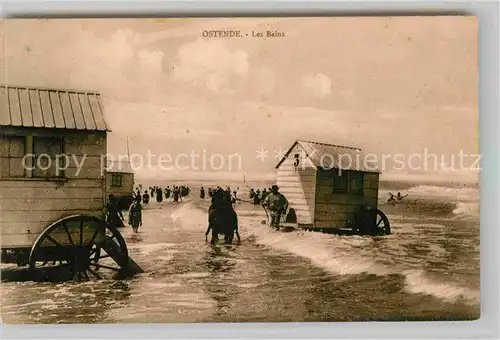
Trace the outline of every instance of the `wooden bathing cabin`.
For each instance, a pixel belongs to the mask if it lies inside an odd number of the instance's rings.
[[[0,206],[1,248],[25,247],[32,244],[49,224],[65,216],[79,214],[101,218],[105,201],[105,178],[102,170],[101,159],[106,153],[106,138],[108,130],[100,101],[100,94],[96,92],[0,85]],[[56,171],[57,164],[64,170]],[[68,155],[65,159],[57,155]]]
[[[134,198],[134,173],[132,168],[130,162],[114,161],[108,161],[106,171],[106,196],[113,194],[117,198],[119,205],[122,209],[128,209]]]
[[[366,158],[361,149],[351,147],[308,141],[298,140],[290,148],[276,166],[277,172],[277,183],[279,190],[289,200],[289,208],[293,209],[293,221],[289,220],[291,214],[287,217],[287,222],[292,222],[299,228],[337,233],[386,234],[390,233],[389,221],[377,208],[379,180],[379,172],[374,164],[365,162]],[[370,222],[366,225],[366,211],[370,211],[368,219]]]
[[[95,92],[1,85],[0,90],[0,215],[2,263],[14,263],[21,267],[28,265],[28,273],[35,275],[35,280],[88,280],[92,277],[100,279],[107,275],[103,271],[121,275],[132,275],[143,271],[129,256],[125,241],[118,230],[104,221],[104,208],[106,199],[105,170],[106,140],[109,129],[104,117],[99,93]],[[22,271],[10,271],[10,279],[20,279]]]

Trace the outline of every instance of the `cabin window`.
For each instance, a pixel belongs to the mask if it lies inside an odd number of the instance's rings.
[[[363,173],[359,172],[349,172],[349,193],[357,195],[363,195]]]
[[[45,178],[64,177],[64,167],[65,167],[63,153],[63,137],[46,137],[34,136],[33,138],[34,164],[33,177]]]
[[[122,187],[122,183],[123,177],[121,174],[112,174],[111,182],[111,186],[117,188],[118,188]]]
[[[5,178],[14,178],[18,177],[20,178],[25,177],[25,168],[23,164],[23,158],[26,152],[26,138],[23,136],[0,136],[0,177]]]
[[[347,193],[348,183],[348,173],[349,172],[341,170],[343,171],[334,170],[333,173],[334,173],[333,178],[333,192],[336,193]]]

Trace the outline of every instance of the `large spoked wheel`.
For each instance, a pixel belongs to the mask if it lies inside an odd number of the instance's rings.
[[[391,234],[390,223],[387,217],[381,210],[377,209],[376,211],[375,226],[375,231],[377,235],[387,235]]]
[[[128,259],[128,251],[125,241],[117,229],[95,217],[80,215],[74,215],[59,220],[50,225],[37,239],[32,247],[29,259],[29,268],[37,268],[50,266],[59,267],[69,272],[69,279],[78,280],[100,279],[114,273],[120,273],[120,263],[125,263]]]

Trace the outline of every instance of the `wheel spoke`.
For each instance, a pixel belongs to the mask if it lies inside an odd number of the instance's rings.
[[[65,249],[65,247],[58,242],[52,237],[50,235],[46,235],[46,238],[52,242],[57,246],[61,247],[61,248]]]
[[[117,271],[121,271],[119,270],[121,269],[113,267],[99,264],[97,263],[91,263],[91,266],[95,266],[95,267],[108,269]]]
[[[67,236],[69,241],[70,241],[71,245],[75,246],[73,245],[75,245],[67,227],[66,223],[63,224],[63,225]]]
[[[108,236],[99,243],[100,244],[102,244],[109,240],[113,240],[116,236],[117,235],[111,235],[113,236]]]
[[[100,226],[99,228],[97,228],[92,237],[91,240],[88,245],[89,246],[91,247],[100,230]]]
[[[96,272],[90,268],[87,268],[88,271],[92,274],[98,279],[102,279],[102,277]]]
[[[79,245],[81,246],[83,243],[83,220],[81,220],[80,223],[80,240]]]
[[[80,273],[76,271],[73,273],[73,281],[79,281],[80,279]]]
[[[383,219],[381,216],[380,219],[376,225],[377,225],[377,228],[383,220]]]
[[[94,260],[98,260],[106,258],[110,258],[110,255],[102,255],[104,256],[99,256],[95,258],[94,259]]]

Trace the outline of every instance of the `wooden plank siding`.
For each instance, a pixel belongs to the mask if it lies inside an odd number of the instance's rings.
[[[113,194],[116,196],[133,195],[134,185],[134,174],[130,173],[118,173],[122,176],[122,187],[111,187],[112,181],[112,177],[113,173],[106,173],[106,191],[107,195],[109,194]]]
[[[0,213],[1,239],[0,246],[6,248],[31,247],[36,237],[52,223],[63,217],[76,214],[84,214],[101,218],[105,201],[105,180],[101,165],[102,155],[106,153],[106,134],[102,132],[37,129],[25,129],[15,134],[63,136],[64,140],[64,149],[67,154],[76,153],[78,162],[82,162],[82,156],[86,155],[80,174],[76,175],[76,164],[70,156],[69,168],[65,172],[65,178],[61,179],[29,178],[0,178]]]
[[[347,227],[348,221],[354,219],[356,213],[362,205],[367,204],[375,208],[377,207],[378,191],[378,185],[379,173],[363,173],[363,195],[358,195],[346,193],[333,193],[333,175],[335,170],[330,171],[318,171],[316,184],[315,211],[314,226],[324,228]]]
[[[308,161],[295,169],[294,164],[294,156],[296,153],[303,154],[297,145],[289,154],[287,158],[279,165],[277,172],[277,184],[280,188],[280,192],[286,197],[289,202],[289,207],[295,210],[297,217],[297,223],[302,224],[312,224],[314,220],[315,196],[316,169],[312,163]]]

